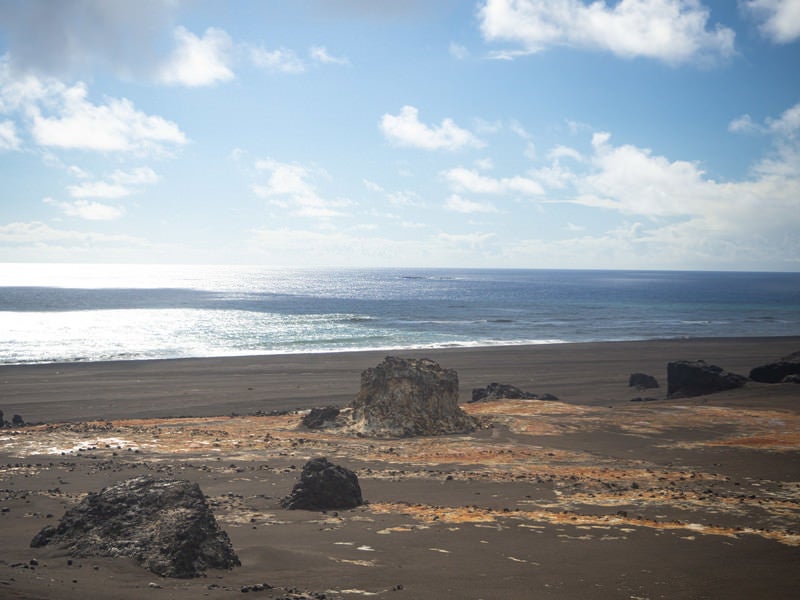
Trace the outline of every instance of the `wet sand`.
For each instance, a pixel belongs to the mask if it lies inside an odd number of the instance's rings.
[[[559,397],[559,401],[505,401],[463,405],[484,424],[474,434],[433,438],[369,439],[301,428],[301,413],[269,414],[351,402],[358,390],[361,371],[380,362],[385,352],[0,367],[0,410],[40,424],[1,432],[0,447],[0,598],[230,598],[252,584],[269,583],[275,589],[248,593],[261,597],[387,598],[795,598],[800,575],[800,385],[749,383],[742,389],[691,399],[665,400],[667,361],[698,358],[746,375],[749,369],[800,349],[799,338],[770,338],[612,343],[392,352],[401,356],[431,358],[459,373],[462,403],[470,399],[471,389],[495,381]],[[242,560],[242,567],[192,580],[162,579],[124,559],[72,559],[55,548],[29,549],[30,539],[46,524],[53,524],[88,492],[143,472],[198,481]],[[322,456],[357,471],[367,505],[353,510],[323,513],[281,510],[278,500],[289,492],[307,458]],[[656,376],[662,388],[641,393],[626,386],[629,374],[637,370]],[[643,394],[654,401],[630,402]]]

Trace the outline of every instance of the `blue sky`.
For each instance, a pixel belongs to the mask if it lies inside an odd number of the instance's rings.
[[[209,263],[303,266],[353,266],[800,270],[800,0],[479,0],[312,0],[244,2],[149,0],[140,2],[0,0],[0,260],[7,262]]]

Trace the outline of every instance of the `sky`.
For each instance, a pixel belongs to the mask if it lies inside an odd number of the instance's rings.
[[[0,262],[251,264],[271,266],[653,269],[800,271],[800,0],[274,0],[225,2],[205,0],[0,0]]]

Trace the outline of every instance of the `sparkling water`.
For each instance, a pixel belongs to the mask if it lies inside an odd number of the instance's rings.
[[[0,264],[0,363],[84,361],[337,351],[507,345],[670,338],[800,335],[800,273],[669,272],[621,271],[385,269],[374,270],[288,269],[231,266]]]

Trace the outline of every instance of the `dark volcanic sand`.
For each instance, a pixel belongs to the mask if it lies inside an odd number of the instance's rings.
[[[325,593],[328,598],[488,599],[529,598],[795,598],[800,577],[800,386],[751,384],[739,390],[687,400],[664,400],[666,361],[700,358],[739,373],[800,349],[800,338],[672,341],[399,352],[400,356],[427,356],[459,372],[462,400],[469,400],[471,388],[495,381],[558,396],[563,402],[516,401],[466,406],[486,427],[471,435],[397,440],[373,440],[299,428],[300,415],[246,416],[261,412],[350,402],[358,391],[360,371],[378,363],[386,353],[370,353],[0,367],[0,410],[49,425],[2,431],[0,441],[0,598],[231,598],[245,586],[267,582],[276,589],[248,593],[261,598],[292,597],[289,591]],[[242,560],[242,567],[192,580],[164,580],[124,559],[72,559],[56,548],[29,549],[30,538],[46,524],[53,524],[87,492],[143,472],[198,481]],[[290,491],[305,460],[318,454],[357,471],[368,506],[336,513],[281,510],[278,500]],[[627,387],[628,374],[637,370],[657,376],[662,388],[641,393]],[[629,402],[642,394],[660,399],[654,402]]]

